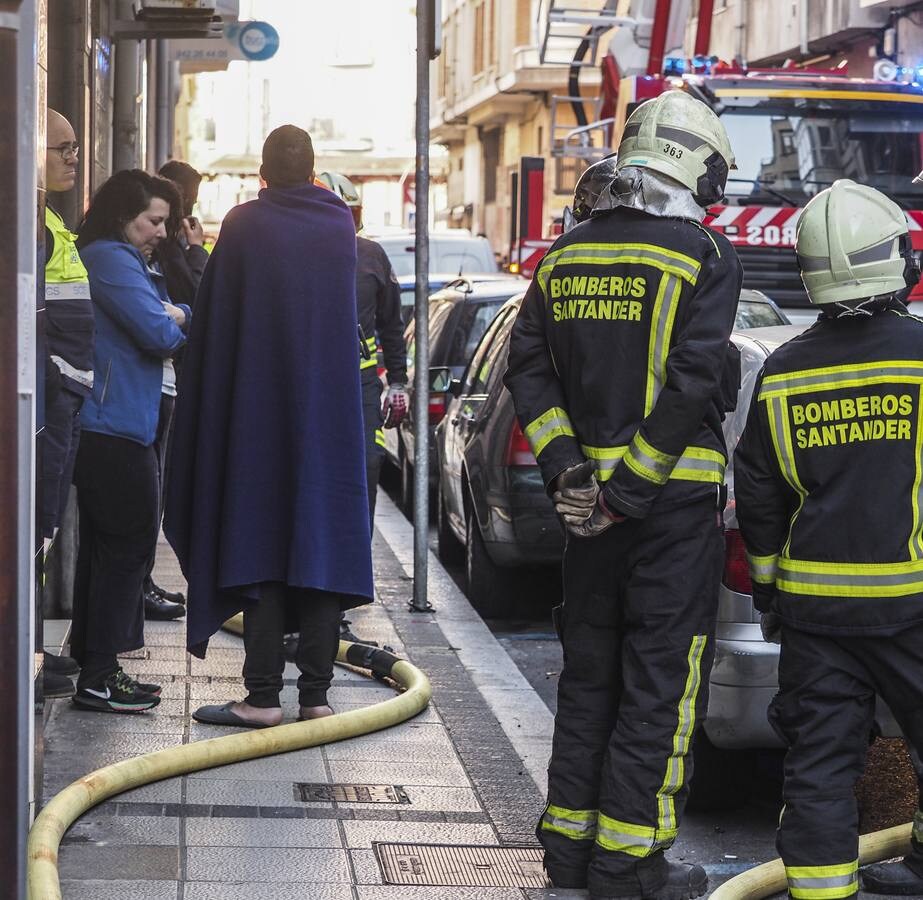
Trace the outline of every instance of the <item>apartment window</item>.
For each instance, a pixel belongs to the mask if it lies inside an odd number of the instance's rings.
[[[485,4],[482,2],[477,4],[475,8],[474,33],[474,59],[473,72],[476,74],[483,72],[485,67]]]
[[[498,128],[484,133],[482,138],[484,181],[484,204],[495,203],[497,199],[497,172],[500,161],[500,145],[501,133]]]
[[[494,0],[485,0],[486,55],[486,66],[489,68],[498,65],[496,41],[496,25],[495,4]]]

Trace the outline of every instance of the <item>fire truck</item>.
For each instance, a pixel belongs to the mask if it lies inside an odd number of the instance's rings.
[[[684,90],[709,104],[723,120],[736,155],[737,169],[730,173],[724,202],[709,209],[706,224],[725,235],[737,248],[744,270],[744,287],[761,290],[789,311],[808,307],[793,248],[797,222],[807,201],[838,178],[849,178],[882,190],[905,210],[915,250],[923,250],[923,185],[912,184],[923,165],[923,72],[890,65],[878,68],[889,80],[849,78],[845,66],[831,69],[780,68],[753,69],[700,55],[692,60],[668,59],[658,62],[662,72],[620,78],[611,55],[603,60],[603,119],[572,133],[585,143],[593,127],[603,136],[585,162],[600,158],[617,146],[626,119],[639,104],[667,90]],[[546,237],[539,248],[535,234],[520,236],[515,258],[527,275],[553,240]],[[923,302],[923,284],[910,299]]]

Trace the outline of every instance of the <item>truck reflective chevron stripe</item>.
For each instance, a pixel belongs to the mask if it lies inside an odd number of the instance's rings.
[[[618,264],[634,264],[651,266],[686,281],[692,285],[696,284],[701,266],[699,261],[685,254],[652,244],[605,244],[575,243],[548,254],[543,261],[536,276],[543,294],[548,298],[548,279],[556,265],[593,265],[610,266]]]
[[[605,850],[623,853],[635,857],[643,858],[671,844],[676,836],[676,828],[670,833],[663,833],[651,826],[634,824],[614,819],[600,812],[598,819],[598,829],[595,842]]]
[[[645,417],[650,415],[666,380],[666,363],[669,352],[671,336],[681,290],[681,281],[672,275],[664,274],[661,279],[653,309],[653,314],[649,338],[648,365],[648,373],[645,398]]]
[[[767,376],[763,381],[759,399],[766,400],[808,392],[868,386],[883,383],[896,383],[923,384],[923,361],[909,360],[886,361],[829,367]]]
[[[564,409],[553,407],[545,412],[526,426],[524,432],[536,458],[555,438],[563,436],[575,437],[575,433],[568,415]]]
[[[90,287],[88,282],[50,282],[46,281],[45,294],[46,301],[53,300],[90,300]]]
[[[917,810],[914,815],[912,830],[912,838],[918,843],[923,844],[923,811]]]
[[[49,357],[61,374],[86,387],[92,389],[94,382],[94,370],[80,370],[73,366],[61,357],[57,355],[53,354]]]
[[[368,350],[370,355],[367,360],[360,352],[360,370],[377,366],[377,339],[373,336],[365,340],[365,345]]]
[[[808,561],[789,558],[783,555],[780,559],[776,585],[780,591],[818,596],[886,598],[910,595],[923,592],[923,560],[895,563],[847,563]]]
[[[597,833],[598,810],[572,810],[555,805],[549,804],[542,817],[540,829],[557,833],[576,841],[595,840]]]
[[[701,665],[707,642],[707,635],[696,635],[692,639],[687,656],[688,672],[684,690],[678,705],[678,720],[673,739],[673,750],[668,760],[663,784],[657,794],[658,823],[657,834],[658,840],[662,842],[667,834],[675,837],[678,826],[673,797],[685,782],[685,760],[690,748],[696,720],[696,702],[702,681]]]
[[[378,446],[382,447],[386,446],[384,431],[380,428],[375,430],[375,442]]]
[[[843,864],[820,866],[786,866],[785,870],[791,897],[795,900],[834,900],[851,897],[857,893],[859,888],[858,869],[858,860]]]
[[[747,552],[746,556],[748,561],[751,580],[757,584],[771,585],[775,584],[779,561],[779,554],[775,554],[764,556],[757,556]]]
[[[726,462],[723,454],[718,451],[696,447],[689,447],[678,459],[669,476],[669,480],[698,481],[719,484],[723,483]],[[596,447],[580,445],[584,456],[597,462],[596,478],[601,484],[612,477],[613,472],[628,450],[626,445],[611,447]]]
[[[633,438],[623,459],[626,466],[639,477],[658,485],[665,485],[680,457],[667,454],[657,450],[644,439],[639,431]]]

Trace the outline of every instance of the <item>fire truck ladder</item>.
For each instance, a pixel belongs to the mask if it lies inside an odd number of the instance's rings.
[[[538,7],[538,24],[541,37],[540,63],[547,64],[588,67],[595,67],[598,63],[598,49],[600,40],[607,31],[622,25],[634,25],[636,21],[632,17],[616,15],[618,0],[541,0]],[[588,42],[589,50],[578,62],[574,58],[574,50],[584,41]]]

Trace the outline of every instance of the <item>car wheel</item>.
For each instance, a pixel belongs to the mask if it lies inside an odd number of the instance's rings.
[[[745,805],[753,788],[755,753],[750,750],[733,750],[717,748],[709,739],[703,729],[699,729],[693,745],[693,773],[690,783],[689,808],[693,810],[708,811],[735,809]]]
[[[414,476],[413,469],[406,455],[403,451],[401,457],[400,500],[401,508],[408,517],[412,519],[414,511]]]
[[[510,571],[497,566],[488,555],[475,514],[471,510],[466,519],[466,542],[465,551],[466,593],[473,607],[485,618],[501,618],[508,615],[515,606],[515,596],[513,592],[514,581]]]
[[[437,542],[438,557],[444,563],[451,565],[459,565],[464,561],[465,557],[464,547],[457,538],[450,525],[445,507],[441,478],[437,490],[436,512]]]

